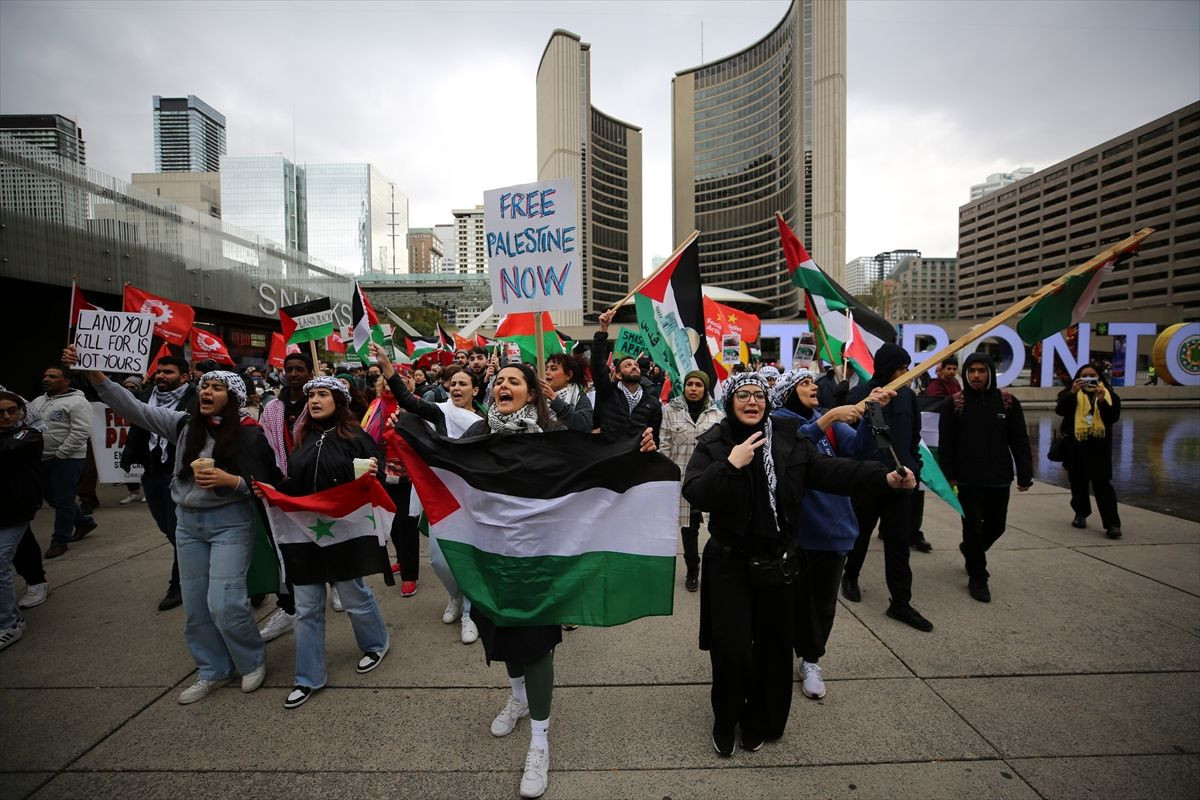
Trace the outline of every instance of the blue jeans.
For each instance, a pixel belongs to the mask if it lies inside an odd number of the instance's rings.
[[[294,629],[296,650],[296,685],[320,688],[326,684],[325,646],[326,584],[294,585],[297,618]],[[335,582],[343,607],[351,622],[358,647],[364,652],[382,652],[388,647],[389,637],[382,616],[373,594],[361,577],[352,580]]]
[[[185,641],[199,669],[198,679],[206,680],[224,679],[235,672],[246,676],[265,662],[265,646],[251,613],[246,590],[246,577],[253,550],[253,504],[247,499],[223,506],[209,509],[177,508],[176,546],[181,576],[182,599],[186,618]]]
[[[18,607],[12,580],[12,571],[9,565],[19,543],[25,534],[27,522],[15,525],[0,526],[0,632],[16,626],[22,617]]]
[[[173,552],[176,548],[176,533],[177,523],[175,503],[171,495],[172,476],[169,474],[162,477],[149,477],[144,474],[141,480],[147,505],[156,524],[172,544]],[[169,588],[178,588],[180,584],[178,556],[175,552]]]
[[[76,500],[76,490],[85,465],[85,459],[69,459],[51,458],[41,461],[41,475],[43,494],[48,504],[55,509],[55,519],[51,543],[66,545],[78,526],[92,523],[91,517],[84,514]]]

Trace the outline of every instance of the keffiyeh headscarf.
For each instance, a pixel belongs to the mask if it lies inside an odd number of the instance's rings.
[[[349,405],[351,398],[349,391],[338,378],[327,376],[321,376],[312,379],[305,383],[302,389],[303,393],[307,396],[312,390],[319,388],[324,388],[334,392],[339,392],[343,397],[346,404]]]
[[[815,380],[816,376],[808,368],[799,368],[786,371],[776,383],[771,392],[771,402],[774,407],[784,407],[797,385],[806,378]]]
[[[243,379],[234,372],[222,370],[214,370],[203,373],[199,382],[200,386],[209,381],[216,381],[224,384],[229,394],[233,395],[237,400],[237,409],[245,405],[247,397],[247,390]]]
[[[751,386],[761,389],[765,396],[762,427],[766,443],[759,449],[763,457],[763,469],[767,484],[770,507],[777,521],[778,515],[776,504],[777,479],[772,450],[773,427],[770,415],[770,411],[772,407],[771,390],[767,385],[765,379],[758,373],[738,373],[727,379],[724,385],[723,403],[727,418],[733,425],[740,425],[734,410],[734,393],[739,390]]]
[[[780,377],[780,373],[779,369],[771,365],[767,365],[762,367],[758,370],[758,374],[766,380],[771,379],[777,379]]]
[[[489,406],[487,419],[490,430],[494,433],[539,433],[543,431],[538,423],[537,414],[537,408],[534,404],[530,403],[523,406],[518,410],[509,414],[501,414],[495,405]]]

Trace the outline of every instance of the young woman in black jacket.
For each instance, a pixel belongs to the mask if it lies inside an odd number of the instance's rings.
[[[22,637],[26,624],[18,606],[9,566],[16,549],[42,501],[39,474],[43,444],[42,434],[23,423],[25,403],[21,397],[8,391],[0,391],[0,651]]]
[[[1071,385],[1061,391],[1057,399],[1056,414],[1063,418],[1059,427],[1064,439],[1064,466],[1068,474],[1071,493],[1071,506],[1075,513],[1071,526],[1082,529],[1086,527],[1086,521],[1092,510],[1089,495],[1089,484],[1095,495],[1097,507],[1108,538],[1119,539],[1122,535],[1117,498],[1111,482],[1112,474],[1113,427],[1120,417],[1121,401],[1097,366],[1090,363],[1079,368]]]
[[[855,491],[876,491],[915,485],[910,472],[904,479],[877,463],[822,456],[800,432],[795,419],[770,419],[769,386],[758,374],[742,373],[729,378],[723,396],[726,418],[700,436],[684,477],[682,493],[693,507],[710,512],[709,537],[701,559],[700,649],[709,650],[712,669],[713,746],[723,758],[733,754],[736,726],[741,725],[741,747],[752,752],[783,735],[790,708],[792,692],[792,620],[791,571],[795,557],[788,548],[797,526],[812,524],[801,513],[801,500],[807,487],[843,496]]]
[[[304,562],[289,560],[295,550],[284,550],[285,566],[294,588],[297,619],[295,624],[296,664],[294,687],[285,700],[284,708],[295,709],[326,684],[325,637],[326,582],[334,584],[354,630],[355,638],[362,655],[357,664],[357,673],[364,674],[376,668],[390,648],[389,636],[375,597],[360,575],[339,574],[331,567],[314,574],[312,552],[305,553]],[[354,480],[354,459],[372,459],[372,469],[377,474],[383,459],[377,445],[356,423],[349,411],[350,394],[337,379],[323,375],[304,384],[308,415],[297,437],[297,445],[288,458],[288,477],[278,486],[281,492],[295,496],[310,495]],[[391,576],[386,548],[379,547],[380,570],[390,582]],[[313,543],[304,545],[320,555],[321,547]]]

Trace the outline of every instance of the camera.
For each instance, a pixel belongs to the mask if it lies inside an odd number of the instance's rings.
[[[1099,379],[1093,376],[1085,376],[1080,379],[1083,385],[1082,388],[1087,391],[1094,391],[1098,385]]]

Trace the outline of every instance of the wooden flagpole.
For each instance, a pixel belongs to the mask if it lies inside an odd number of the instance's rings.
[[[74,314],[74,303],[76,294],[77,280],[77,275],[72,275],[71,293],[68,310],[67,343],[69,344],[73,343],[71,333],[75,323]]]
[[[540,380],[545,374],[545,355],[543,319],[543,313],[547,312],[537,311],[534,314],[534,325],[535,347],[537,367],[537,371],[536,375]]]
[[[974,328],[953,342],[929,356],[920,364],[890,382],[885,388],[893,390],[905,385],[922,373],[945,358],[974,341],[984,337],[991,331],[1005,323],[1043,298],[1061,289],[1068,279],[1085,274],[1108,261],[1134,249],[1146,238],[1156,231],[1152,228],[1143,228],[1120,242],[1107,248],[1083,264],[1068,271],[1024,299],[1011,306],[984,323]]]
[[[851,309],[847,305],[846,312],[847,332],[849,339],[843,347],[843,360],[842,369],[843,375],[848,375],[848,364],[849,360],[848,355],[849,344],[853,341],[854,331],[854,324]]]
[[[620,300],[612,306],[610,310],[618,308],[625,303],[651,281],[668,265],[672,264],[679,256],[700,234],[700,230],[694,230],[659,267],[641,281],[626,295]]]

